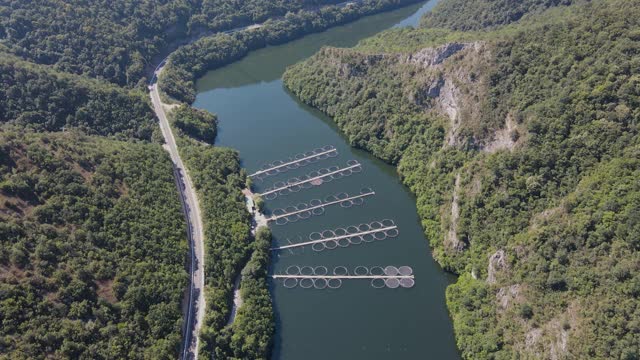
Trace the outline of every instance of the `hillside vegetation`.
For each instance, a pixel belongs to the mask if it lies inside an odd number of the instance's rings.
[[[438,27],[464,31],[485,29],[507,24],[520,20],[523,16],[539,13],[551,7],[567,5],[580,1],[570,0],[459,0],[447,0],[439,3],[433,11],[426,14],[421,20],[421,26],[431,28]]]
[[[637,359],[640,355],[640,254],[640,214],[638,173],[640,157],[638,130],[640,115],[640,4],[631,1],[601,0],[542,10],[565,2],[519,2],[523,10],[516,11],[504,1],[468,1],[457,15],[450,12],[460,2],[445,0],[423,20],[422,28],[387,31],[364,41],[353,49],[324,48],[310,59],[287,70],[284,84],[305,102],[331,115],[353,144],[395,164],[404,182],[416,193],[422,223],[438,263],[461,276],[446,292],[459,348],[466,359],[561,358]],[[468,14],[491,14],[479,23]]]
[[[76,128],[88,134],[116,137],[123,140],[130,139],[151,139],[155,123],[154,115],[149,106],[146,94],[127,90],[110,84],[64,73],[39,65],[33,64],[10,55],[2,53],[0,49],[0,123],[8,122],[39,131],[60,131],[64,129]]]
[[[335,2],[331,0],[247,0],[243,1],[227,0],[116,0],[82,1],[56,0],[9,0],[0,3],[0,40],[15,54],[38,64],[53,65],[57,70],[102,79],[119,85],[136,86],[145,75],[145,69],[156,55],[161,54],[162,50],[175,41],[205,31],[218,31],[262,21],[307,7]]]
[[[266,20],[260,27],[248,29],[229,34],[218,34],[202,38],[190,44],[181,47],[169,56],[168,63],[159,79],[159,84],[163,92],[174,100],[190,104],[194,102],[196,93],[195,80],[209,71],[228,64],[245,56],[250,51],[273,45],[281,44],[311,33],[323,31],[333,26],[344,24],[364,16],[369,15],[414,3],[419,0],[362,0],[332,6],[304,9],[288,12],[285,17]]]
[[[0,332],[0,358],[13,359],[76,358],[108,359],[176,358],[180,348],[182,319],[181,303],[188,276],[184,266],[188,252],[184,222],[173,178],[171,162],[159,145],[112,141],[71,132],[39,134],[15,127],[5,127],[0,132],[0,310],[2,317]]]

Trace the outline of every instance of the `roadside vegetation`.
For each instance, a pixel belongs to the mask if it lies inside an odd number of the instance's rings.
[[[181,304],[188,277],[184,264],[188,253],[184,222],[174,182],[171,161],[158,144],[114,141],[75,132],[38,134],[22,128],[4,125],[0,131],[0,312],[3,316],[0,331],[0,347],[3,357],[14,359],[75,358],[110,359],[176,358],[180,349],[182,320]]]
[[[215,140],[217,128],[217,117],[214,115],[204,110],[199,110],[191,107],[185,104],[183,104],[174,110],[174,125],[185,134],[199,141],[212,144]]]
[[[229,359],[247,359],[266,360],[270,358],[271,350],[275,328],[275,322],[267,280],[267,274],[270,259],[271,233],[267,227],[259,227],[251,247],[252,254],[250,259],[242,270],[241,295],[243,303],[238,310],[234,322],[222,330],[217,338],[216,358]]]
[[[398,166],[400,176],[418,197],[418,212],[438,263],[461,276],[447,291],[447,301],[453,320],[458,345],[465,358],[602,358],[633,359],[640,358],[639,254],[638,236],[640,232],[638,172],[640,103],[640,33],[640,5],[630,1],[604,0],[547,8],[569,2],[519,2],[519,7],[504,6],[505,1],[484,0],[464,2],[445,0],[423,20],[422,28],[387,31],[364,41],[354,49],[325,48],[311,58],[290,68],[284,76],[285,85],[305,102],[332,116],[354,145]]]
[[[228,148],[214,146],[190,137],[178,124],[195,121],[204,124],[201,118],[210,119],[212,115],[184,104],[170,113],[181,157],[188,169],[197,192],[203,216],[205,243],[205,300],[207,309],[201,335],[200,357],[210,358],[213,353],[217,359],[238,358],[269,359],[274,328],[273,311],[266,280],[268,266],[270,235],[268,228],[256,233],[255,240],[251,233],[251,217],[246,207],[245,198],[241,192],[246,182],[246,176],[240,165],[238,152]],[[234,282],[242,270],[241,292],[244,304],[239,310],[234,322],[227,326],[233,300]],[[210,129],[215,135],[215,122]]]

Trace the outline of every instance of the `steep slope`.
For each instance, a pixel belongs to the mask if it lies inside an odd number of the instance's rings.
[[[118,358],[175,358],[180,350],[183,292],[187,284],[187,275],[184,266],[187,247],[184,222],[173,179],[171,162],[159,145],[113,141],[74,133],[40,134],[6,126],[0,133],[0,263],[0,311],[3,315],[0,340],[1,358],[12,359],[75,358],[109,359]]]
[[[286,86],[303,101],[331,115],[353,144],[397,165],[402,179],[417,194],[419,214],[437,260],[446,268],[461,275],[457,283],[448,288],[448,301],[459,345],[465,358],[633,358],[640,354],[640,315],[637,308],[638,258],[637,183],[638,125],[640,118],[639,5],[631,1],[611,0],[555,8],[490,31],[455,31],[480,27],[462,13],[460,17],[439,25],[454,28],[426,28],[389,31],[362,42],[354,49],[324,49],[308,60],[289,69],[284,78]],[[501,1],[473,1],[467,5],[496,7]],[[445,0],[439,8],[446,9],[456,4]],[[435,11],[425,21],[443,16]]]
[[[540,13],[548,8],[557,6],[568,5],[579,1],[574,0],[451,0],[441,2],[434,11],[427,14],[422,18],[421,25],[424,27],[436,27],[447,28],[455,30],[476,30],[489,28],[507,24],[520,20],[525,15]]]
[[[123,140],[130,139],[150,140],[155,126],[155,119],[143,93],[132,91],[107,83],[60,72],[45,66],[34,64],[2,52],[0,48],[0,123],[11,123],[38,131],[58,131],[75,128],[92,135],[113,136]]]

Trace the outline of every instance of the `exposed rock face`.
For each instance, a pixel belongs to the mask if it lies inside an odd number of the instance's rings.
[[[542,329],[538,328],[531,328],[526,334],[525,340],[525,344],[526,348],[532,348],[535,346],[534,345],[538,343],[542,335]]]
[[[443,146],[455,146],[461,143],[460,138],[461,130],[467,123],[471,124],[479,122],[479,102],[483,87],[476,74],[482,74],[483,72],[474,70],[483,64],[488,52],[483,42],[460,43],[454,42],[434,48],[424,48],[402,59],[400,63],[411,64],[419,67],[424,71],[439,74],[428,79],[417,89],[418,94],[413,94],[413,100],[418,104],[428,109],[449,117],[450,123]],[[455,57],[456,58],[455,67],[449,62]],[[425,98],[431,100],[426,102]]]
[[[445,80],[439,76],[438,80],[429,85],[429,86],[424,94],[427,98],[436,98],[440,96],[441,94],[441,90],[444,86],[445,84]]]
[[[455,146],[457,142],[456,140],[459,133],[461,123],[460,114],[460,93],[458,88],[453,85],[451,80],[445,82],[445,84],[442,89],[441,95],[438,100],[437,104],[440,111],[448,115],[450,122],[450,127],[446,136],[445,145],[451,146]]]
[[[580,317],[578,313],[579,306],[577,302],[571,302],[564,312],[558,314],[547,322],[538,327],[532,327],[527,331],[526,336],[523,342],[516,344],[516,347],[521,348],[521,353],[529,355],[536,358],[546,358],[554,360],[566,359],[569,354],[569,346],[570,337],[575,336],[579,336],[575,331],[579,331],[580,323]]]
[[[473,43],[457,43],[449,43],[436,48],[426,48],[408,56],[406,61],[412,63],[426,67],[431,67],[442,63],[443,61],[465,48],[474,45]]]
[[[501,249],[492,254],[489,259],[487,283],[492,284],[496,284],[496,273],[503,270],[507,269],[508,266],[506,262],[506,258],[505,251]]]
[[[510,308],[515,303],[520,301],[521,285],[517,284],[509,286],[500,288],[496,295],[496,299],[500,310],[506,310]]]
[[[452,198],[450,220],[448,233],[445,236],[445,242],[446,248],[451,249],[456,251],[460,251],[464,249],[465,243],[459,240],[457,233],[458,220],[460,215],[459,204],[459,197],[461,177],[460,174],[457,174]]]
[[[327,86],[335,90],[352,91],[355,95],[364,88],[368,88],[369,94],[360,94],[375,98],[379,95],[368,81],[370,76],[383,71],[396,76],[393,90],[405,95],[406,106],[415,105],[429,113],[446,117],[449,121],[443,147],[466,144],[483,144],[491,140],[482,138],[486,136],[477,131],[481,126],[481,104],[487,93],[487,69],[492,60],[491,47],[482,41],[468,43],[454,42],[435,47],[424,48],[410,54],[396,53],[361,53],[350,50],[333,48],[323,48],[318,55],[322,57],[323,71],[332,72],[336,82]],[[334,104],[330,104],[324,111],[334,117]],[[500,137],[501,141],[510,138],[510,132],[508,137]],[[361,84],[357,88],[352,84]],[[346,98],[346,102],[355,100]],[[392,134],[388,128],[386,134]],[[317,97],[325,96],[318,93]],[[341,91],[334,91],[336,95]]]
[[[513,117],[510,113],[506,118],[505,127],[496,131],[494,135],[494,140],[484,147],[483,151],[490,153],[494,153],[500,150],[504,150],[505,149],[511,151],[514,147],[518,141],[520,135],[518,131],[516,122],[514,121]]]

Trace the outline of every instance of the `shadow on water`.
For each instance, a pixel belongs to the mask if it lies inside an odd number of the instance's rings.
[[[322,215],[282,226],[271,225],[274,245],[278,246],[307,237],[311,232],[392,218],[400,230],[400,236],[394,239],[317,252],[309,248],[292,252],[274,253],[271,272],[282,273],[290,265],[325,266],[330,269],[336,266],[410,265],[416,277],[416,286],[410,289],[372,289],[368,281],[354,280],[335,290],[285,289],[281,283],[271,282],[270,287],[276,314],[276,335],[272,358],[280,360],[370,360],[459,359],[444,298],[444,290],[452,279],[432,258],[417,215],[416,198],[401,182],[394,167],[380,161],[366,152],[350,147],[347,139],[330,118],[300,102],[283,88],[281,77],[286,67],[311,55],[323,46],[353,46],[361,39],[398,24],[403,26],[415,24],[419,17],[416,12],[424,12],[433,6],[431,2],[365,18],[353,23],[300,39],[290,43],[253,52],[240,61],[209,73],[198,81],[198,95],[194,106],[219,114],[219,128],[217,145],[228,146],[239,150],[244,166],[250,172],[257,170],[262,164],[326,145],[335,145],[340,156],[268,178],[254,184],[256,192],[260,192],[277,182],[330,166],[343,166],[347,160],[357,160],[362,164],[363,172],[268,201],[266,212],[342,192],[357,195],[362,187],[371,187],[377,194],[366,199],[363,205],[351,208],[331,207]]]

